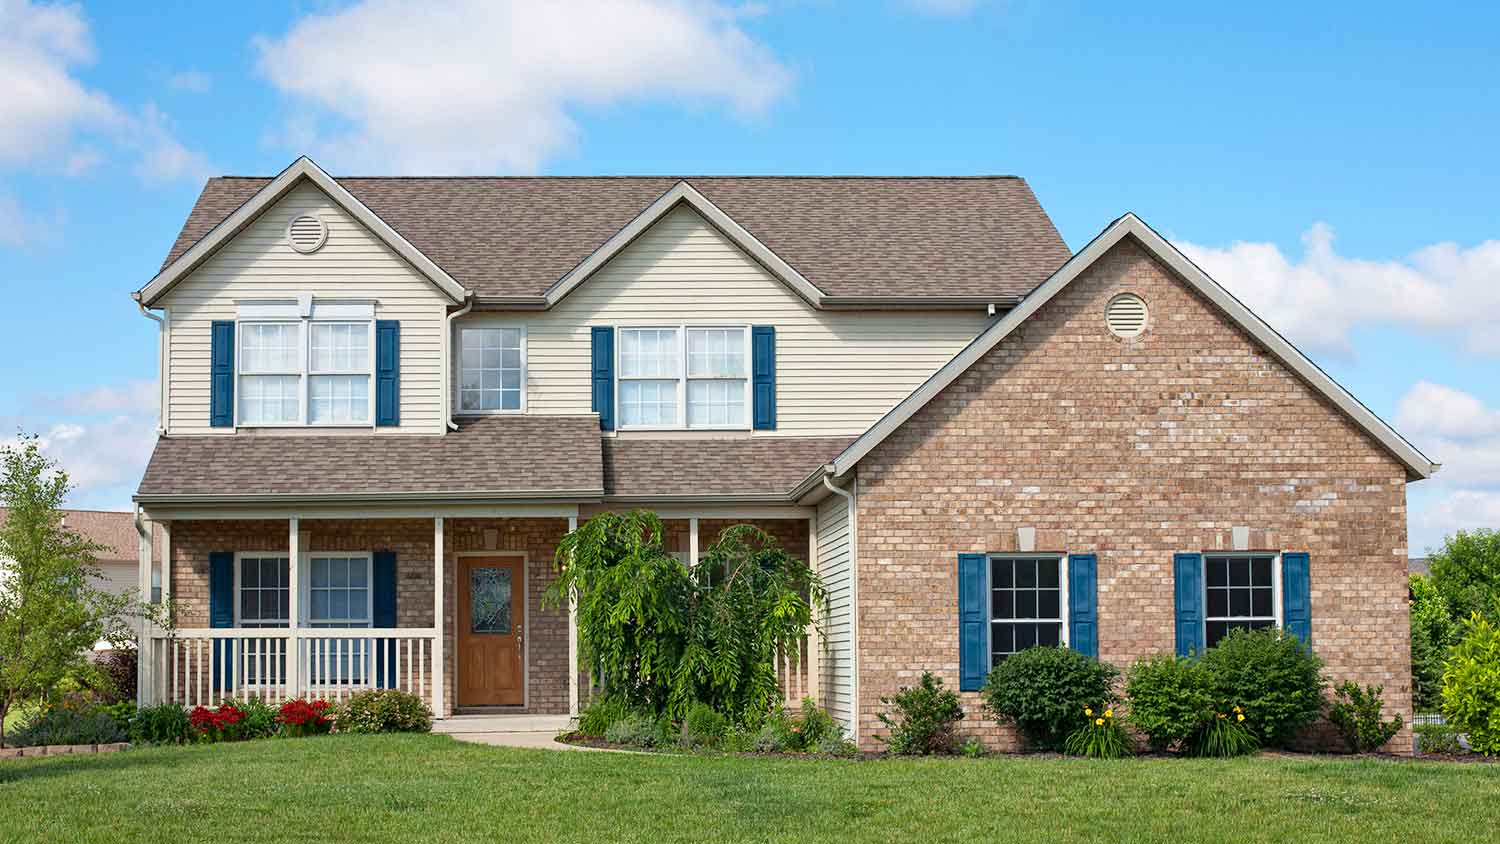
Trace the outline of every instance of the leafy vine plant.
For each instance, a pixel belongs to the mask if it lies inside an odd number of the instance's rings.
[[[689,566],[664,549],[662,522],[652,511],[636,510],[595,516],[560,541],[555,562],[560,575],[547,590],[544,606],[566,606],[570,595],[577,594],[579,662],[595,676],[604,678],[607,692],[635,707],[681,719],[696,701],[740,720],[753,719],[770,711],[781,701],[776,668],[777,654],[797,654],[810,626],[821,637],[817,624],[827,601],[824,585],[809,565],[780,546],[772,536],[750,524],[727,527],[701,554],[697,566]]]

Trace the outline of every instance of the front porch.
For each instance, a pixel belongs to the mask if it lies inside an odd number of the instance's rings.
[[[577,669],[575,620],[568,607],[542,606],[546,590],[555,579],[554,556],[561,537],[598,510],[572,505],[515,505],[500,507],[352,513],[333,509],[285,513],[163,510],[148,513],[162,528],[157,548],[142,538],[141,575],[143,593],[148,595],[154,567],[175,611],[172,628],[153,627],[142,637],[139,699],[142,704],[214,705],[226,697],[258,697],[273,704],[298,696],[340,701],[365,688],[396,688],[424,697],[440,719],[460,713],[536,718],[564,724],[594,692],[590,678]],[[707,508],[689,511],[657,508],[667,527],[666,547],[692,566],[700,548],[733,522],[756,522],[794,552],[813,554],[811,514],[799,507]],[[789,654],[778,667],[788,703],[816,695],[817,648],[804,648],[805,654]]]

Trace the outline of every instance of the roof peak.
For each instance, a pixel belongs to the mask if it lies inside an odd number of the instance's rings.
[[[667,180],[690,181],[694,179],[779,180],[877,181],[981,181],[992,180],[1025,181],[1023,176],[1007,174],[925,175],[816,174],[599,174],[565,175],[384,175],[360,174],[332,176],[337,179],[426,180],[461,181],[556,181],[579,180]],[[223,174],[210,180],[271,180],[276,176],[262,175]]]

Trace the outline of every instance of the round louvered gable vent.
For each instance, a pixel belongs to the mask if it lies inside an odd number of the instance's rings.
[[[1127,293],[1116,296],[1108,303],[1105,316],[1108,328],[1114,335],[1124,338],[1132,338],[1138,336],[1145,331],[1148,319],[1148,313],[1145,301],[1135,294]]]
[[[303,215],[293,219],[288,226],[287,233],[287,239],[292,248],[301,253],[312,253],[321,248],[327,242],[328,232],[326,224],[315,216]]]

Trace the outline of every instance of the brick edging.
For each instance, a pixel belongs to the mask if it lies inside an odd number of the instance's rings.
[[[20,758],[37,758],[45,756],[55,756],[117,752],[131,747],[127,742],[118,743],[67,745],[53,745],[10,748],[0,748],[0,760]]]

